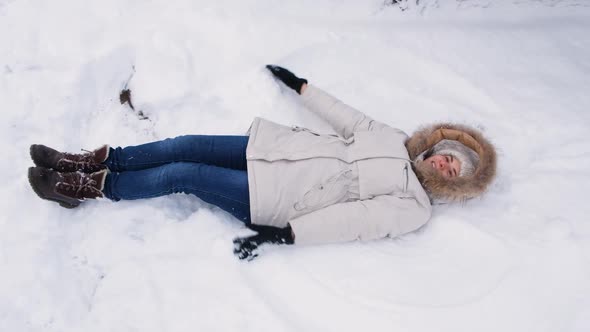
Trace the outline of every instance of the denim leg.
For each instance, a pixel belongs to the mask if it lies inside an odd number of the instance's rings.
[[[199,135],[186,135],[136,146],[111,148],[108,159],[104,162],[110,170],[114,172],[133,171],[156,167],[169,163],[178,162],[188,162],[199,163],[240,170],[246,170],[246,150],[249,136],[221,136]]]
[[[111,200],[130,200],[156,197],[176,193],[182,193],[193,194],[208,203],[215,205],[228,212],[246,224],[250,224],[250,213],[247,171],[226,168],[199,163],[187,162],[175,162],[143,170],[120,172],[122,173],[111,172],[106,178],[104,190],[104,195]]]

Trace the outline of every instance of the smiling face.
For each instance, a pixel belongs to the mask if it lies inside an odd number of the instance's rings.
[[[461,162],[456,158],[450,155],[434,155],[422,161],[438,171],[440,175],[446,178],[454,178],[460,175],[461,167]]]

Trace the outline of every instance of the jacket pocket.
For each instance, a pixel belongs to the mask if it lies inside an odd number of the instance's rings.
[[[349,182],[347,176],[352,170],[345,170],[331,177],[322,183],[315,185],[304,194],[301,200],[295,203],[293,207],[296,211],[315,210],[321,208],[340,202],[344,201],[348,195]]]
[[[349,145],[353,143],[354,141],[354,136],[350,137],[351,138],[346,139],[337,135],[331,134],[320,134],[311,130],[307,128],[296,126],[292,126],[291,129],[295,132],[306,132],[315,136],[322,137],[330,139],[336,139],[340,141],[345,145]]]

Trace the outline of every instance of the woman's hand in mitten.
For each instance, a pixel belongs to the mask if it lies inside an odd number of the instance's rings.
[[[299,94],[303,93],[307,84],[307,80],[303,78],[300,78],[296,76],[290,71],[282,67],[274,65],[266,65],[266,67],[274,76],[280,80],[286,85],[297,92]]]
[[[259,246],[266,243],[275,244],[294,244],[294,238],[291,227],[280,228],[268,226],[251,225],[250,228],[258,232],[258,234],[252,236],[235,238],[233,241],[234,245],[234,254],[241,260],[245,260],[250,261],[257,257],[259,252],[258,251]]]

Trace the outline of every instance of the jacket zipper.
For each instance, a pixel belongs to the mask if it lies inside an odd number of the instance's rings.
[[[404,167],[405,182],[404,183],[404,192],[407,192],[408,182],[409,182],[408,169],[408,164],[406,163]]]

